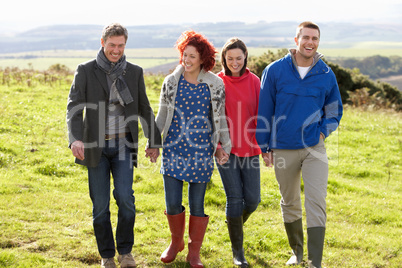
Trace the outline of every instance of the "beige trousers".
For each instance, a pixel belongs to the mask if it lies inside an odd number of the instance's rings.
[[[277,149],[273,150],[275,171],[276,178],[278,182],[281,195],[281,207],[284,222],[291,223],[302,218],[301,181],[302,176],[304,187],[307,228],[314,227],[325,227],[326,223],[326,201],[328,177],[328,160],[324,142],[321,138],[319,144],[304,149],[290,150]]]

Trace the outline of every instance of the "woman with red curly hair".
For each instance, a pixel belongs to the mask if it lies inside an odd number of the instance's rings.
[[[157,125],[163,136],[163,147],[161,169],[161,175],[163,173],[166,208],[165,214],[168,220],[172,240],[169,246],[161,255],[161,262],[168,263],[173,261],[178,253],[184,249],[185,209],[182,205],[183,182],[188,182],[189,209],[190,207],[188,254],[186,259],[192,267],[203,267],[199,254],[209,219],[208,215],[204,214],[204,200],[207,184],[210,180],[214,168],[213,157],[219,149],[220,162],[226,163],[231,149],[231,145],[225,113],[225,91],[222,79],[210,71],[214,67],[216,50],[212,44],[201,34],[193,31],[185,31],[177,41],[176,46],[180,54],[180,65],[169,75],[165,79],[162,86],[160,98],[160,105],[156,120]]]

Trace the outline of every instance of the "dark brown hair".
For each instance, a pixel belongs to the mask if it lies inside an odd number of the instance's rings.
[[[296,38],[298,39],[300,35],[302,29],[305,28],[309,28],[318,30],[319,36],[320,38],[320,29],[318,25],[310,21],[306,21],[301,23],[300,23],[298,27],[297,26],[296,34]]]
[[[240,71],[240,76],[244,74],[246,70],[247,66],[248,53],[247,48],[243,41],[236,37],[233,37],[228,40],[225,44],[222,49],[220,58],[225,74],[226,75],[231,76],[232,74],[230,70],[227,65],[226,58],[226,54],[228,50],[234,49],[238,48],[242,50],[245,55],[244,65]]]

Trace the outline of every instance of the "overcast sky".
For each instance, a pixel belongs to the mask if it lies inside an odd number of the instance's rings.
[[[4,33],[29,30],[36,27],[57,24],[91,24],[104,25],[114,22],[119,22],[126,26],[165,24],[189,24],[203,22],[217,22],[240,21],[248,23],[254,23],[260,21],[298,21],[311,20],[317,23],[337,21],[348,22],[362,21],[389,22],[402,22],[402,2],[398,0],[383,0],[379,1],[369,0],[335,0],[331,1],[319,0],[300,1],[290,0],[277,0],[273,1],[263,0],[200,0],[196,1],[190,0],[111,0],[107,1],[79,0],[58,1],[50,0],[7,0],[2,5],[2,10],[0,18],[0,31]]]

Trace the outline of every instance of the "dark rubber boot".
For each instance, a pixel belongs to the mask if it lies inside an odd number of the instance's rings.
[[[227,223],[229,234],[230,240],[231,240],[233,256],[233,263],[238,266],[243,267],[248,267],[248,264],[246,260],[244,255],[243,240],[243,216],[239,216],[241,217],[227,217]]]
[[[321,265],[323,252],[325,233],[325,227],[314,227],[310,228],[307,228],[307,241],[308,255],[308,259],[309,267],[312,268],[321,268]]]
[[[252,213],[250,213],[245,210],[243,210],[242,219],[243,217],[243,226],[244,224],[248,219]]]
[[[288,238],[289,244],[292,250],[293,255],[291,257],[287,262],[286,265],[298,265],[302,262],[303,256],[303,234],[302,219],[300,218],[300,219],[295,221],[291,223],[284,223],[286,231]]]

